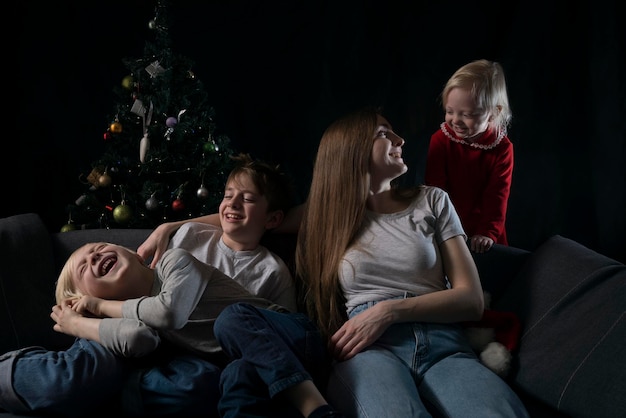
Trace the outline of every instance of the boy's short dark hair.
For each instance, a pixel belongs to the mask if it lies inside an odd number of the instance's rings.
[[[265,197],[268,202],[268,211],[282,210],[285,214],[294,204],[294,195],[293,182],[280,169],[280,165],[274,165],[258,160],[254,160],[248,153],[241,153],[231,157],[235,164],[228,177],[227,183],[241,174],[246,174],[253,182],[261,195]]]

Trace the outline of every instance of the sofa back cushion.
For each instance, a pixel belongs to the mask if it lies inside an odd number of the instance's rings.
[[[532,253],[512,284],[495,304],[494,309],[513,311],[520,317],[523,325],[519,350],[513,358],[518,362],[510,384],[572,417],[609,417],[626,416],[626,397],[623,392],[626,379],[626,265],[593,251],[574,241],[558,235],[547,240]]]
[[[149,229],[88,229],[86,230],[77,230],[65,232],[59,232],[51,234],[52,245],[55,262],[55,275],[58,275],[66,261],[73,251],[87,243],[94,242],[108,242],[126,247],[136,251],[138,246],[143,243],[152,231]]]
[[[40,345],[50,349],[62,349],[73,342],[72,337],[53,331],[54,322],[50,317],[51,309],[54,304],[55,273],[53,255],[49,234],[40,217],[32,213],[9,216],[0,220],[0,354],[27,346]]]

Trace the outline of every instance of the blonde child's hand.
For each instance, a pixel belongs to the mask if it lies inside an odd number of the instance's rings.
[[[479,235],[475,235],[470,238],[469,242],[470,250],[476,253],[483,253],[491,249],[494,243],[493,239],[485,236]]]
[[[105,317],[102,313],[101,304],[103,301],[103,299],[92,296],[87,295],[83,295],[80,299],[76,299],[72,301],[72,310],[84,316],[97,317]]]
[[[58,332],[73,336],[79,338],[84,338],[99,342],[99,325],[102,320],[101,318],[92,318],[88,311],[84,310],[88,316],[77,312],[84,309],[78,306],[83,302],[87,305],[87,301],[82,301],[82,299],[69,299],[64,301],[60,304],[52,307],[51,317],[55,322],[53,329]]]
[[[63,301],[60,305],[56,305],[52,307],[51,317],[56,324],[52,327],[56,331],[77,337],[76,322],[77,319],[83,316],[72,308],[76,300],[68,300]]]

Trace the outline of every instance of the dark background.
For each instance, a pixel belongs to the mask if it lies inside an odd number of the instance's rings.
[[[513,118],[509,136],[515,147],[515,168],[507,222],[510,245],[532,250],[550,236],[558,233],[621,261],[626,261],[625,226],[626,172],[626,113],[625,16],[615,1],[367,1],[345,0],[301,1],[173,0],[170,12],[174,51],[190,57],[217,113],[217,126],[230,137],[235,150],[278,163],[296,178],[301,200],[305,199],[317,145],[324,128],[338,116],[364,104],[382,104],[395,130],[406,139],[404,158],[410,168],[404,181],[422,183],[428,140],[443,118],[438,96],[447,78],[460,66],[479,57],[500,61],[505,69]],[[154,17],[154,1],[93,1],[23,2],[12,10],[19,25],[19,45],[10,34],[4,42],[16,47],[19,66],[15,67],[10,52],[4,62],[6,88],[20,101],[18,127],[11,126],[13,103],[6,103],[5,139],[2,154],[2,217],[25,212],[38,212],[52,231],[58,231],[67,220],[65,209],[85,189],[79,178],[103,152],[103,139],[115,102],[113,90],[127,73],[121,59],[142,56],[145,41],[154,36],[147,23]],[[10,74],[17,69],[18,81]]]

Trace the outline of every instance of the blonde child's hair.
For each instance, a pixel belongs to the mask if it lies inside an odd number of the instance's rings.
[[[459,68],[450,78],[445,85],[441,95],[441,102],[445,110],[447,98],[450,91],[454,88],[461,88],[469,91],[477,107],[483,112],[490,111],[494,114],[493,124],[496,129],[498,134],[506,134],[509,125],[512,118],[512,113],[509,104],[505,77],[503,69],[500,63],[483,59],[479,59],[471,62]]]
[[[110,245],[106,242],[100,242],[96,243],[87,243],[76,249],[68,258],[59,274],[56,284],[55,295],[56,303],[58,304],[67,299],[80,298],[84,294],[77,289],[73,280],[73,272],[75,271],[76,263],[78,262],[77,255],[81,249],[87,246],[100,245]]]

